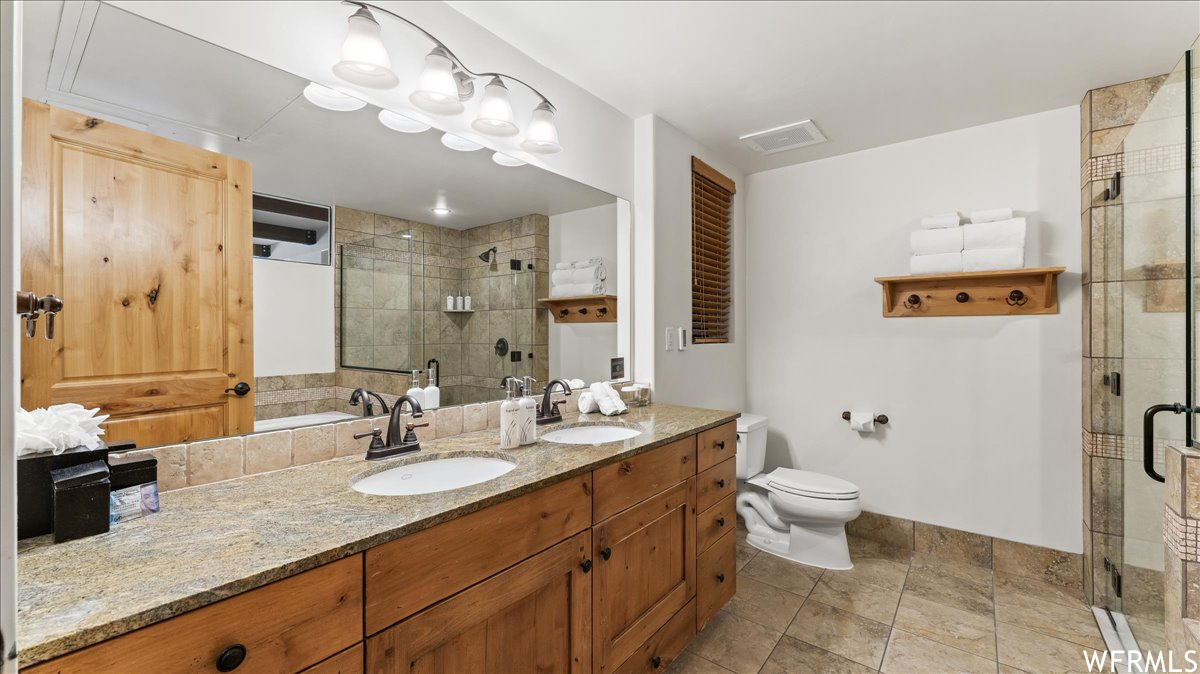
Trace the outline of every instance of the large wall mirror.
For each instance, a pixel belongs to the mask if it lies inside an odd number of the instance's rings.
[[[441,407],[503,398],[502,376],[607,380],[612,358],[629,357],[628,204],[609,194],[483,148],[328,90],[310,89],[307,80],[99,2],[40,2],[27,6],[24,75],[28,160],[38,167],[21,198],[47,217],[24,220],[23,286],[64,300],[53,341],[40,336],[23,344],[23,408],[75,401],[109,414],[108,439],[132,440],[142,447],[320,423],[364,412],[348,403],[352,391],[363,387],[394,399],[435,369]]]

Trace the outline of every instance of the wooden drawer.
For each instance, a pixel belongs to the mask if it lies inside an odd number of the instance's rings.
[[[599,522],[648,498],[655,495],[695,474],[696,436],[691,436],[664,446],[597,469],[593,473],[595,488],[593,504],[594,521]]]
[[[731,531],[720,538],[707,550],[698,556],[697,563],[697,631],[703,628],[711,618],[734,594],[736,589],[736,535]]]
[[[362,674],[364,662],[364,649],[362,641],[353,647],[335,655],[309,668],[304,670],[303,674]]]
[[[736,494],[730,494],[708,509],[697,515],[697,554],[701,553],[713,544],[719,538],[726,533],[734,530],[736,526]]]
[[[696,632],[697,617],[695,600],[693,599],[650,638],[616,670],[618,674],[650,674],[664,671],[684,649]]]
[[[365,625],[368,634],[373,634],[411,615],[537,553],[589,527],[591,523],[591,476],[583,475],[455,519],[366,551]]]
[[[725,460],[735,457],[737,444],[736,421],[698,433],[697,448],[697,470],[702,471],[720,463]]]
[[[355,555],[106,641],[23,671],[33,674],[63,673],[216,671],[215,663],[224,650],[239,644],[245,648],[245,658],[238,670],[248,672],[298,672],[362,641],[362,556]]]
[[[697,482],[697,512],[705,512],[723,498],[736,493],[736,460],[731,458],[700,473]]]

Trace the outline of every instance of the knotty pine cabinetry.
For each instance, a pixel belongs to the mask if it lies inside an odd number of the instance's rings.
[[[496,672],[654,672],[663,670],[735,591],[734,424],[729,423],[432,527],[349,557],[26,669],[30,673],[114,671],[211,671],[341,673]]]

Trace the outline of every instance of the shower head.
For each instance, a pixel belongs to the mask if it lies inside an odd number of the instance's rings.
[[[485,262],[490,262],[498,251],[497,247],[493,247],[478,255],[479,259]]]

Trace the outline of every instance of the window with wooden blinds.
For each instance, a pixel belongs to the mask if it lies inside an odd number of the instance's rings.
[[[692,157],[692,340],[694,345],[731,342],[731,316],[732,294],[731,270],[732,226],[732,202],[736,189],[734,182],[697,158]]]

